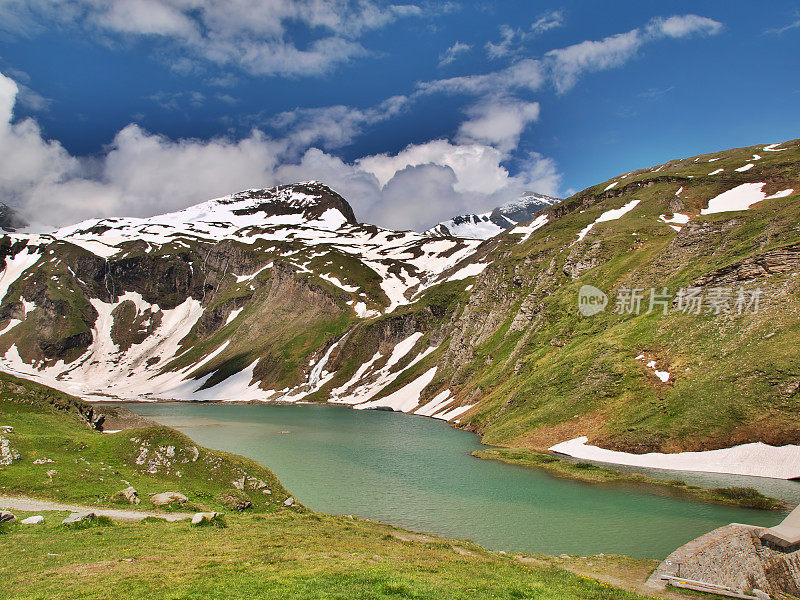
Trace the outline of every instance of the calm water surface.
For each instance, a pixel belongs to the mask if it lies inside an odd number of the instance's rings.
[[[351,514],[453,538],[468,538],[493,549],[554,554],[582,554],[610,553],[661,559],[684,542],[721,525],[735,521],[768,526],[780,521],[782,514],[715,506],[644,492],[640,488],[599,486],[558,479],[538,471],[471,457],[470,453],[482,447],[475,435],[451,428],[444,422],[397,413],[353,410],[329,406],[299,405],[272,406],[183,403],[127,404],[135,412],[181,430],[202,445],[251,457],[272,469],[295,497],[314,510],[338,514]]]

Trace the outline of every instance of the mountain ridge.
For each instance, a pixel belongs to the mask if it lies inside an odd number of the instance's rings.
[[[800,213],[795,206],[800,182],[800,146],[796,141],[734,149],[678,160],[624,174],[542,208],[529,223],[515,225],[484,241],[389,230],[355,222],[326,186],[241,192],[222,199],[222,206],[244,211],[224,222],[194,206],[167,218],[98,220],[63,229],[51,236],[6,235],[0,243],[5,269],[0,277],[0,367],[86,397],[163,398],[205,400],[328,401],[360,408],[386,408],[444,419],[480,434],[487,443],[541,450],[586,435],[589,444],[626,452],[704,450],[760,441],[775,445],[800,443],[800,378],[791,355],[791,332],[800,327],[794,290]],[[615,314],[616,297],[623,288],[739,286],[756,282],[765,289],[761,313],[745,314]],[[608,294],[608,309],[589,319],[578,314],[578,289],[587,283]],[[298,211],[311,210],[306,196],[326,195],[308,215],[257,208],[269,194],[284,194]]]

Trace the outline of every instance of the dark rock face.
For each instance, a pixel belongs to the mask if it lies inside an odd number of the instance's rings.
[[[20,229],[28,226],[28,223],[17,213],[15,209],[1,202],[0,203],[0,229],[1,229],[7,232],[14,232]]]
[[[771,250],[728,265],[710,272],[694,281],[693,286],[719,286],[740,284],[770,275],[800,271],[800,244],[795,244],[785,247]]]

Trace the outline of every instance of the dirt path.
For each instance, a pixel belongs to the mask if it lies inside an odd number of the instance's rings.
[[[106,516],[114,520],[124,522],[137,522],[148,517],[162,518],[172,522],[193,517],[192,513],[167,513],[144,511],[129,509],[116,509],[65,503],[21,497],[15,497],[0,495],[0,509],[7,510],[19,510],[29,512],[49,511],[92,512],[99,516]]]

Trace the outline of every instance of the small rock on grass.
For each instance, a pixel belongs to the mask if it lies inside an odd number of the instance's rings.
[[[184,495],[177,492],[171,491],[157,494],[151,496],[151,502],[156,506],[164,506],[175,502],[182,503],[187,502],[188,498]]]
[[[14,514],[8,511],[0,511],[0,523],[16,522],[16,518]]]
[[[22,524],[27,525],[31,525],[42,524],[44,521],[44,517],[40,515],[31,516],[24,519],[19,522]]]
[[[207,521],[209,522],[218,517],[221,513],[213,512],[200,512],[194,514],[191,521],[191,525],[199,525]]]
[[[293,506],[295,501],[293,497],[289,497],[284,501],[284,505],[287,506]]]
[[[111,496],[111,501],[123,502],[127,501],[131,504],[136,504],[137,506],[140,502],[137,491],[134,487],[130,486],[122,490],[115,493]]]

